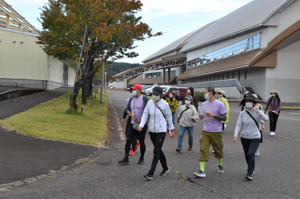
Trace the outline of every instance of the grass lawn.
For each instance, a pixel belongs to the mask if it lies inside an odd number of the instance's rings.
[[[77,99],[77,104],[80,105],[77,111],[69,115],[69,101],[71,93],[70,92],[62,96],[51,100],[45,103],[41,104],[22,113],[17,114],[4,120],[0,120],[0,124],[5,128],[10,130],[14,130],[24,135],[46,139],[89,145],[101,147],[104,139],[106,139],[108,135],[107,121],[108,107],[108,94],[104,93],[103,103],[100,103],[100,97],[98,93],[91,108],[92,97],[88,99],[87,105],[82,105],[84,108],[81,114],[81,91]]]

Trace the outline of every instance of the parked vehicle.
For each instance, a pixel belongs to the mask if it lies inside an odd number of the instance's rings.
[[[146,89],[151,88],[149,87],[153,87],[150,85],[140,85],[142,86],[142,90],[141,93],[145,95],[146,93]]]
[[[144,93],[146,93],[144,94],[148,96],[152,96],[152,94],[153,88],[156,86],[151,86],[151,87],[146,89]]]
[[[165,91],[163,94],[163,98],[166,99],[169,97],[169,93],[172,91],[177,95],[174,97],[178,100],[183,100],[183,99],[187,94],[187,90],[189,89],[185,87],[171,87],[166,90]]]

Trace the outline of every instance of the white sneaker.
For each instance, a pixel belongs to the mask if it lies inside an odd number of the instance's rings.
[[[270,136],[274,136],[275,134],[275,132],[271,132],[270,135]]]
[[[259,155],[259,150],[257,149],[255,153],[255,156],[259,156],[260,154]]]

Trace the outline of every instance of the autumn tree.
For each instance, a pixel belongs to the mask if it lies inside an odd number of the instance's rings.
[[[150,37],[160,35],[161,33],[152,33],[152,29],[146,24],[141,21],[141,17],[136,16],[137,12],[141,10],[143,4],[138,0],[50,0],[42,9],[41,17],[42,29],[38,38],[38,42],[46,53],[55,57],[61,60],[69,59],[78,60],[80,64],[80,77],[76,82],[74,86],[74,94],[71,100],[76,106],[76,98],[81,87],[82,89],[82,103],[86,104],[86,100],[92,91],[92,80],[95,74],[101,66],[101,64],[95,64],[95,60],[100,60],[101,62],[114,61],[120,58],[127,57],[135,57],[139,55],[135,52],[131,50],[135,49],[134,42],[143,40]],[[80,59],[81,50],[83,47],[82,58]],[[104,59],[101,58],[104,53]]]

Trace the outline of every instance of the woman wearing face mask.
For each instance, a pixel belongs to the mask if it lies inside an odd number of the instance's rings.
[[[175,98],[174,92],[172,90],[169,94],[169,98],[167,98],[166,102],[168,103],[171,110],[172,115],[172,119],[174,125],[175,123],[175,116],[176,110],[178,106],[178,103],[176,99]],[[167,125],[167,131],[169,131],[169,125]]]
[[[266,114],[266,111],[269,111],[270,125],[270,136],[274,136],[275,134],[277,123],[280,111],[281,105],[281,100],[279,96],[277,91],[275,90],[273,90],[270,94],[273,96],[268,100],[267,105],[265,111]]]
[[[136,94],[133,95],[132,93],[132,89],[130,89],[130,93],[129,97],[126,101],[125,110],[124,108],[123,116],[121,121],[122,125],[124,125],[126,116],[128,115],[128,117],[125,130],[125,135],[127,138],[128,132],[130,127],[132,127],[131,120],[132,120],[131,116],[127,114],[126,108],[129,102],[130,98],[133,98]],[[137,139],[135,135],[132,140],[132,146],[129,152],[129,154],[130,156],[135,155],[135,151],[137,150],[139,145],[139,141]]]
[[[193,129],[199,119],[199,117],[198,113],[196,109],[192,104],[193,99],[192,96],[189,95],[184,98],[185,102],[185,105],[182,105],[179,110],[177,123],[180,123],[180,131],[178,139],[178,146],[176,150],[176,151],[180,153],[181,151],[183,139],[185,132],[188,131],[189,137],[188,141],[189,145],[188,151],[192,151],[193,145]]]
[[[194,88],[193,87],[189,87],[187,91],[187,95],[189,95],[193,97],[193,100],[192,105],[194,105],[197,111],[198,109],[198,102],[197,98],[194,93]],[[185,102],[183,99],[182,105],[186,104],[185,103]]]
[[[174,130],[172,119],[172,115],[171,111],[167,102],[161,99],[163,92],[162,87],[156,86],[158,87],[154,87],[152,94],[153,94],[153,99],[148,102],[144,110],[141,121],[139,127],[141,131],[149,118],[149,132],[151,140],[154,146],[153,154],[154,153],[152,162],[151,167],[148,173],[143,176],[149,180],[153,180],[153,176],[159,160],[160,161],[163,169],[159,176],[164,176],[170,171],[167,165],[166,158],[162,150],[162,147],[166,136],[167,124],[168,122],[170,130]]]
[[[246,106],[246,110],[242,111],[239,116],[235,130],[234,135],[234,142],[237,142],[238,135],[240,132],[241,141],[243,148],[247,164],[248,165],[247,174],[245,178],[247,180],[252,180],[254,172],[255,166],[255,153],[259,146],[261,139],[261,134],[258,125],[261,121],[259,120],[268,121],[269,117],[260,110],[255,98],[252,94],[247,96],[241,102],[242,105]]]

